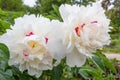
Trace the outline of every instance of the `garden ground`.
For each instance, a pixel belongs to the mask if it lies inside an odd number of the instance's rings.
[[[106,54],[105,52],[106,57],[110,59],[115,59],[120,61],[120,54],[116,53],[108,53]]]

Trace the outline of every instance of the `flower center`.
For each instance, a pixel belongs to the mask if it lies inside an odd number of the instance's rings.
[[[46,50],[44,45],[39,43],[36,41],[31,40],[27,42],[27,44],[30,50],[33,54],[44,54]]]
[[[38,43],[37,41],[30,40],[32,41],[28,41],[27,43],[31,50],[32,49],[34,48],[37,47]]]
[[[26,37],[24,38],[23,43],[26,49],[23,50],[23,55],[26,57],[26,56],[29,56],[29,54],[32,54],[33,55],[43,54],[46,53],[45,43],[47,44],[48,43],[48,38],[46,37],[44,39],[41,38],[41,39],[37,35],[34,35],[34,33],[33,32],[30,32],[30,33],[26,34]],[[44,43],[44,42],[46,42]]]

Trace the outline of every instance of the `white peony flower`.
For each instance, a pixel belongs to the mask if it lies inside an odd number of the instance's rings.
[[[108,45],[110,42],[110,35],[107,33],[110,31],[109,28],[109,24],[110,20],[105,17],[104,11],[99,2],[96,2],[95,4],[94,2],[92,6],[88,5],[87,7],[82,6],[80,7],[76,5],[70,6],[72,5],[64,4],[66,5],[61,5],[59,10],[64,22],[63,25],[64,28],[61,33],[63,33],[63,43],[66,47],[68,52],[66,59],[67,60],[67,64],[72,67],[76,65],[78,67],[84,64],[86,60],[86,57],[92,57],[92,52],[95,52],[95,50],[100,48],[104,46],[102,45]]]
[[[51,70],[52,68],[53,58],[56,59],[58,59],[50,52],[48,51],[51,49],[48,49],[47,44],[51,44],[50,43],[49,39],[50,41],[52,37],[53,36],[49,36],[50,32],[49,34],[50,30],[51,32],[52,26],[50,26],[54,24],[54,21],[51,22],[50,20],[41,16],[39,17],[35,17],[35,15],[26,15],[23,17],[15,19],[15,25],[13,26],[11,26],[11,30],[7,30],[7,33],[3,34],[0,38],[0,42],[1,42],[7,45],[10,51],[10,54],[9,65],[19,65],[19,68],[21,72],[25,71],[26,69],[28,72],[28,74],[33,75],[37,76],[35,77],[40,77],[41,74],[43,70]]]

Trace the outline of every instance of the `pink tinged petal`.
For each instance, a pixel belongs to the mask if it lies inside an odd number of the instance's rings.
[[[82,29],[85,25],[85,24],[84,22],[81,26]]]
[[[86,60],[86,56],[78,52],[76,48],[74,48],[72,52],[68,54],[66,59],[67,65],[71,66],[69,67],[74,67],[75,66],[79,67],[85,64]]]
[[[46,45],[48,43],[48,39],[49,38],[45,37]]]
[[[29,56],[29,53],[25,50],[23,50],[23,54],[25,57]]]
[[[26,34],[26,36],[30,36],[35,34],[32,32],[28,32],[30,33]]]
[[[91,24],[98,23],[98,21],[92,21]]]

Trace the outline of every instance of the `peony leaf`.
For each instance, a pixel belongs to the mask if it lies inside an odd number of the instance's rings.
[[[100,52],[99,52],[95,54],[101,58],[102,61],[103,59],[104,66],[109,69],[114,73],[116,74],[117,72],[114,65],[113,64],[105,55]]]
[[[3,45],[5,44],[0,43],[0,69],[5,70],[8,66],[9,53],[7,46]]]
[[[10,23],[6,22],[8,21],[0,20],[0,35],[6,32],[7,31],[5,30],[10,28]]]
[[[84,79],[90,80],[88,79],[90,79],[89,74],[85,71],[81,69],[80,68],[79,73]]]
[[[58,16],[60,17],[59,8],[58,6],[53,4],[52,7]]]
[[[0,43],[0,50],[1,50],[5,53],[2,55],[6,56],[6,59],[9,59],[9,50],[7,46],[2,43]]]
[[[103,61],[99,56],[94,55],[92,58],[93,63],[104,73],[105,73],[105,69]]]
[[[8,69],[9,70],[4,71],[0,69],[0,80],[13,80],[12,77],[12,71]]]
[[[95,79],[96,80],[103,80],[103,79],[97,70],[89,66],[83,66],[85,67],[81,67],[80,71],[82,71],[82,76],[84,75],[84,78],[87,79],[85,78],[89,79],[88,76],[88,74],[92,75]],[[83,71],[84,73],[83,75]]]

